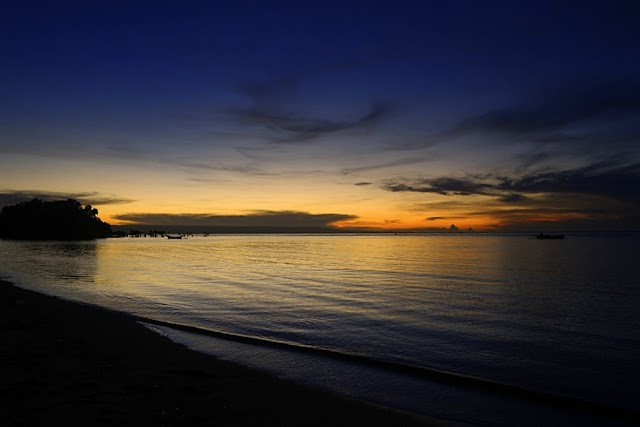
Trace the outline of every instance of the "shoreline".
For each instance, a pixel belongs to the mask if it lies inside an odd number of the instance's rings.
[[[4,338],[0,345],[1,362],[0,367],[0,416],[7,425],[39,425],[56,421],[74,424],[107,425],[253,425],[267,422],[282,425],[329,425],[354,419],[360,424],[417,426],[452,425],[457,423],[402,412],[361,401],[351,400],[287,381],[194,351],[146,328],[129,315],[79,303],[71,302],[18,287],[8,281],[0,280],[0,329]]]

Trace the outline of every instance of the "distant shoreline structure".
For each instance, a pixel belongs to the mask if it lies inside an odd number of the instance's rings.
[[[534,235],[532,238],[539,240],[563,240],[566,238],[565,234],[550,234],[542,233],[541,231],[541,233]]]
[[[167,235],[204,235],[227,234],[333,234],[337,235],[360,234],[411,235],[427,234],[440,235],[489,235],[494,234],[523,235],[529,237],[539,235],[540,230],[512,230],[504,231],[498,230],[484,231],[453,230],[449,229],[399,230],[377,230],[367,229],[320,227],[281,227],[231,226],[198,226],[168,225],[132,225],[111,225],[115,236],[138,235],[158,236],[163,237]],[[561,234],[567,236],[573,234],[613,234],[636,233],[640,230],[580,230],[574,231],[543,232],[544,235],[554,235]]]

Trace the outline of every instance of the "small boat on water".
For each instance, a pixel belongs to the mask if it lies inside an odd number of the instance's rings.
[[[565,235],[563,234],[546,234],[541,232],[533,237],[536,239],[565,239]]]
[[[184,237],[181,235],[167,235],[165,236],[169,239],[181,239]]]

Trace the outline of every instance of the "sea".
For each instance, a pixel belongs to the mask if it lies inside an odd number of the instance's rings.
[[[457,425],[517,426],[560,425],[640,425],[640,233],[574,233],[561,240],[537,240],[526,234],[456,233],[428,234],[252,234],[190,235],[180,239],[143,237],[74,242],[0,240],[0,277],[27,289],[131,314],[151,329],[198,351],[349,398],[362,400]]]

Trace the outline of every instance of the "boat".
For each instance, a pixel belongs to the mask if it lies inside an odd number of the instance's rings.
[[[181,235],[167,235],[165,236],[169,239],[181,239],[184,237]]]
[[[555,240],[561,239],[565,239],[565,235],[563,234],[546,234],[541,232],[533,237],[536,239],[542,239],[540,240],[547,239],[557,239]]]

